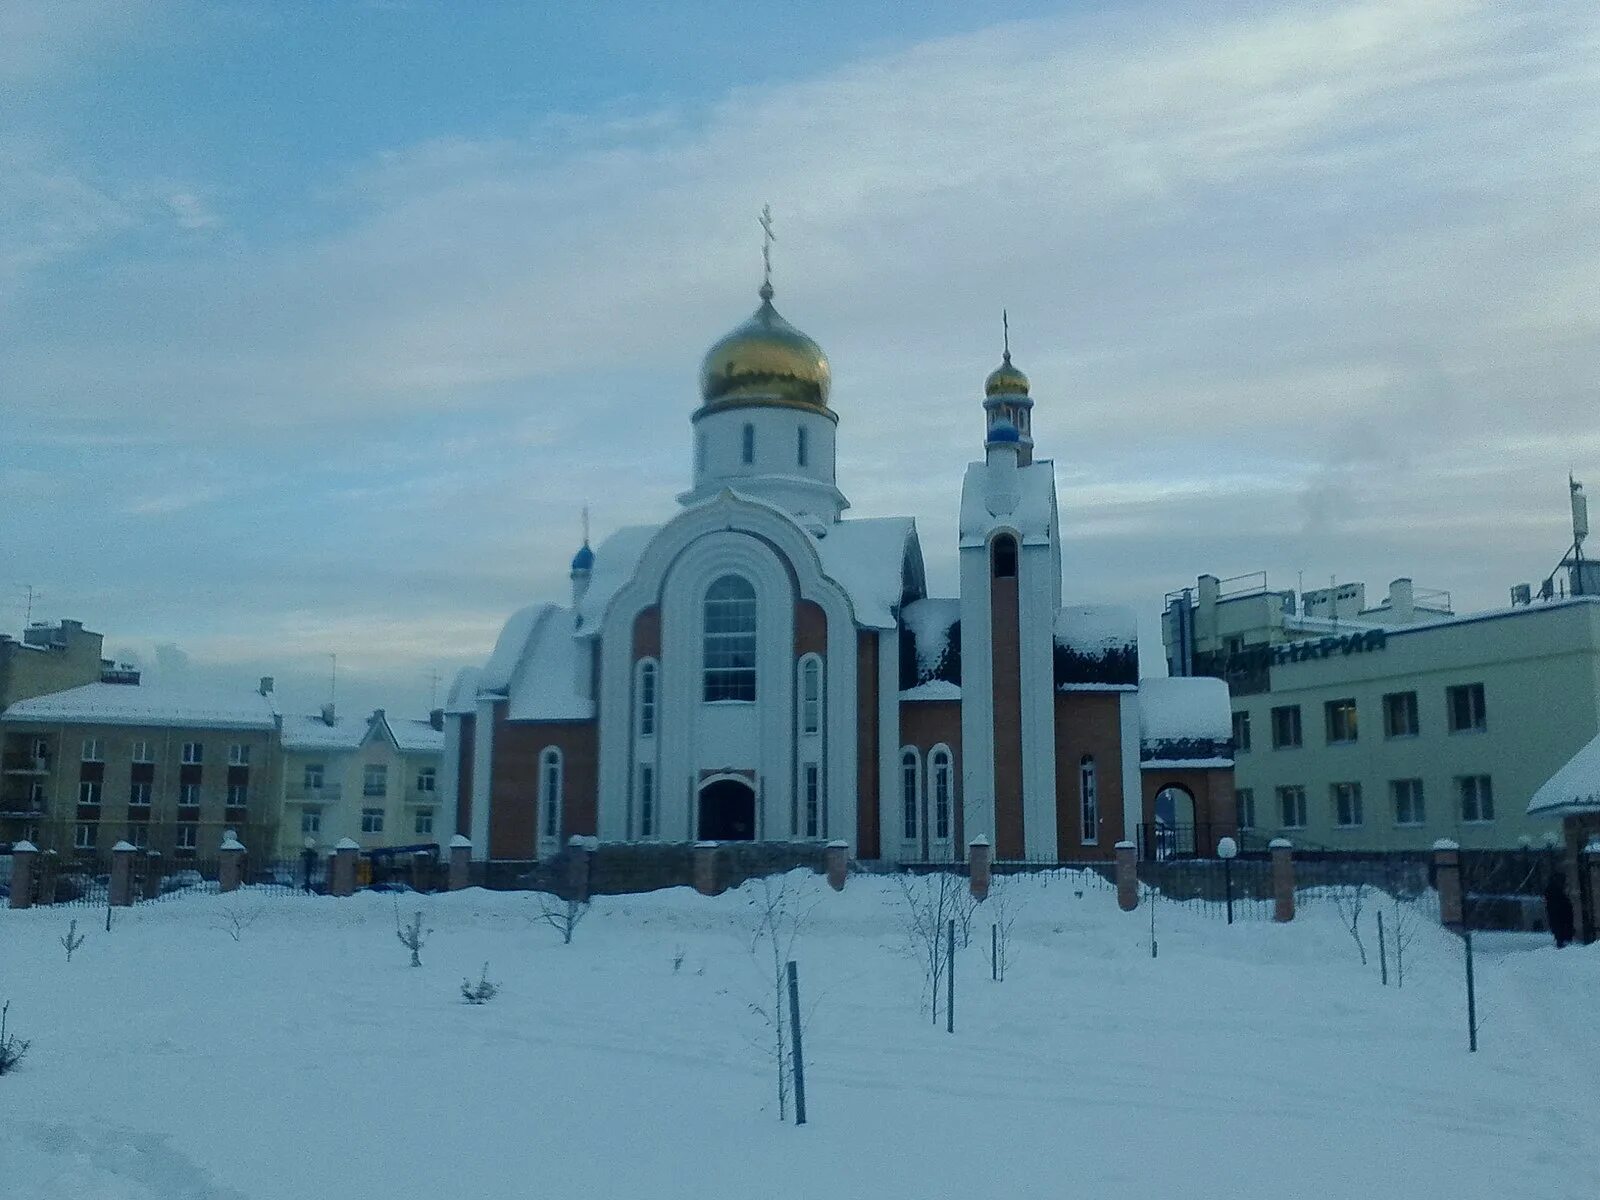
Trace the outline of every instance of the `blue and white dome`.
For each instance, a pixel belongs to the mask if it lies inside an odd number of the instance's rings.
[[[1008,419],[1002,418],[990,426],[987,439],[991,443],[1020,443],[1020,435],[1016,426]]]
[[[592,570],[595,558],[594,553],[586,540],[572,559],[571,568],[572,572],[587,572]]]

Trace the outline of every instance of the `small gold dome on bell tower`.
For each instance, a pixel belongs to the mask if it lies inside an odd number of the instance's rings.
[[[1002,364],[998,367],[986,378],[984,388],[986,396],[1015,395],[1025,396],[1029,394],[1029,381],[1027,376],[1012,363],[1008,349],[1004,354]]]

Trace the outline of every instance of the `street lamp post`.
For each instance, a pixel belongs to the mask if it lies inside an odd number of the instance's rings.
[[[1227,922],[1230,926],[1233,922],[1233,900],[1231,882],[1231,863],[1238,853],[1237,842],[1231,837],[1223,837],[1218,841],[1217,851],[1218,857],[1222,859],[1224,866]]]

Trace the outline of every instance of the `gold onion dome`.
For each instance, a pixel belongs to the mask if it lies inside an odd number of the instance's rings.
[[[771,304],[772,288],[764,283],[760,292],[762,303],[752,317],[716,342],[705,355],[701,371],[701,392],[705,405],[770,404],[826,409],[831,383],[831,368],[819,344],[782,318]]]
[[[1029,394],[1029,380],[1023,372],[1012,364],[1010,353],[1008,349],[1004,354],[1003,361],[987,378],[984,385],[985,395],[990,397],[1002,395],[1021,395],[1025,396]]]

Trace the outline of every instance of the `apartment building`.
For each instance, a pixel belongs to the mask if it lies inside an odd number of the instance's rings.
[[[307,845],[323,850],[349,836],[365,849],[428,845],[448,839],[448,832],[437,826],[439,768],[444,746],[442,710],[427,720],[389,718],[382,708],[361,719],[340,718],[330,703],[317,717],[284,716],[281,737],[283,757],[279,855],[288,859]]]

